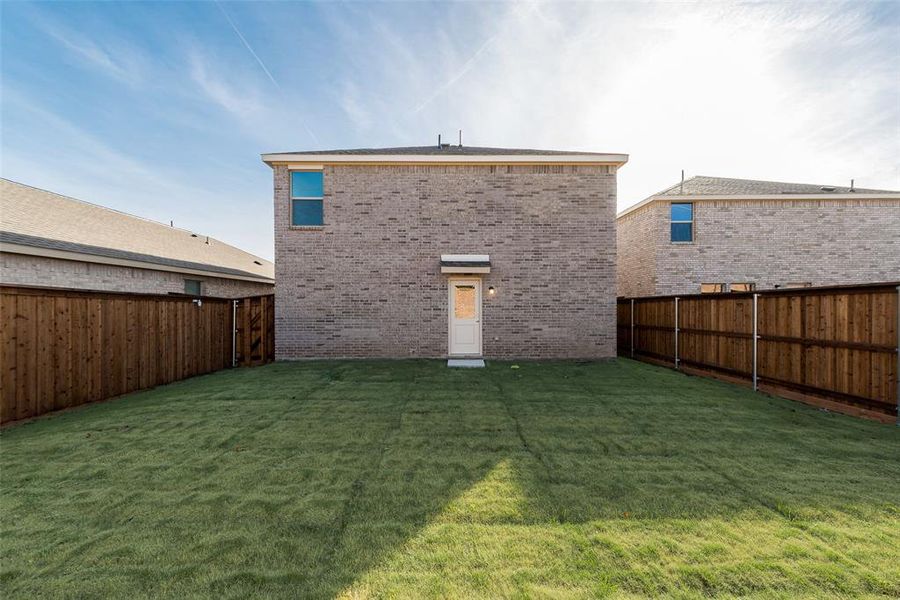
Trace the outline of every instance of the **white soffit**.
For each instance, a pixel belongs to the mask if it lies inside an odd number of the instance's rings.
[[[262,154],[262,161],[270,165],[279,164],[288,164],[290,168],[303,168],[303,164],[313,163],[318,164],[332,164],[409,163],[426,164],[430,163],[483,164],[596,164],[621,166],[628,162],[628,154],[554,155],[528,154],[506,155],[464,155],[376,154],[355,155],[351,154],[324,154],[306,155],[302,154]]]

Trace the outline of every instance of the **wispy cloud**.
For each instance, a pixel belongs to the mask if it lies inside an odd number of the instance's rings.
[[[84,64],[120,81],[133,85],[139,83],[141,79],[141,73],[135,56],[121,44],[115,44],[115,47],[104,47],[91,39],[53,21],[46,19],[41,19],[37,24],[45,33],[68,50]]]
[[[372,126],[373,121],[372,116],[364,100],[361,95],[358,85],[351,81],[344,81],[341,85],[338,98],[341,107],[357,128],[363,130],[367,129]]]
[[[233,71],[223,71],[217,63],[210,60],[198,50],[190,52],[189,61],[191,78],[203,94],[226,111],[243,120],[254,118],[262,109],[262,105],[259,99],[260,94],[251,83],[244,79],[240,86],[229,83],[222,77],[222,73],[229,73],[233,75]]]

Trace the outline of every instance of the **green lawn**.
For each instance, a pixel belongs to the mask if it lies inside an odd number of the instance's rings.
[[[607,363],[492,363],[482,370],[450,370],[438,361],[297,363],[221,372],[6,429],[0,433],[0,570],[3,597],[349,597],[560,598],[670,596],[838,597],[900,597],[900,430],[631,361]]]

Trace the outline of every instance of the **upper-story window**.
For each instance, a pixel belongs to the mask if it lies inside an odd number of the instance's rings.
[[[323,226],[323,173],[319,171],[291,171],[291,225],[299,227],[308,226]]]
[[[671,203],[670,207],[671,213],[671,242],[682,243],[693,241],[693,203]]]

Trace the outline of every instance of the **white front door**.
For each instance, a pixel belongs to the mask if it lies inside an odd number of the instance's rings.
[[[481,343],[481,279],[450,279],[449,284],[449,356],[480,356],[482,352]]]

